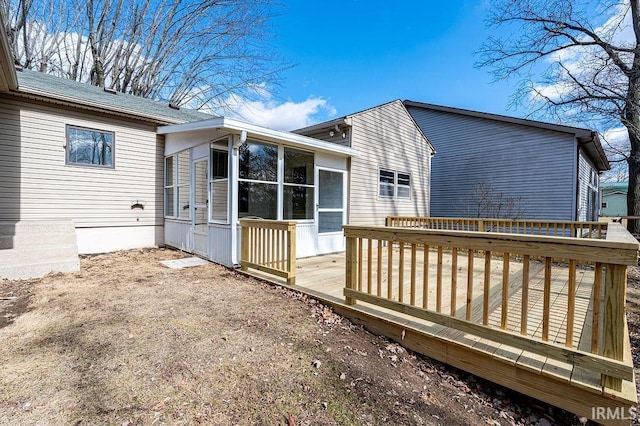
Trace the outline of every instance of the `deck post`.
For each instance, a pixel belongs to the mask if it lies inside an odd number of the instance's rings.
[[[357,267],[357,238],[346,236],[346,250],[345,254],[346,258],[345,277],[345,287],[352,290],[357,290],[357,277],[356,273]],[[346,297],[344,302],[348,305],[356,305],[356,299],[352,297]]]
[[[287,285],[295,285],[296,273],[296,228],[295,223],[289,223],[287,230],[287,256],[286,260],[287,264],[286,271],[287,269]]]
[[[604,303],[603,328],[606,332],[603,335],[603,351],[602,355],[608,358],[622,361],[624,356],[625,322],[625,299],[627,276],[627,265],[606,264]],[[602,374],[602,386],[618,391],[622,390],[622,383],[621,379],[610,377]]]
[[[249,260],[249,237],[250,229],[242,224],[242,221],[240,221],[241,225],[241,270],[245,272],[248,268],[245,262]]]

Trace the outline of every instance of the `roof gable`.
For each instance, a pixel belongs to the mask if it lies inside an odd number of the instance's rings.
[[[341,126],[345,125],[351,127],[352,125],[353,117],[371,112],[371,111],[393,107],[401,107],[407,118],[413,125],[430,148],[432,153],[436,152],[435,148],[431,142],[409,113],[406,108],[403,102],[399,100],[395,100],[341,117],[296,130],[293,130],[294,133],[303,134],[308,134],[325,129],[331,129],[337,126]]]

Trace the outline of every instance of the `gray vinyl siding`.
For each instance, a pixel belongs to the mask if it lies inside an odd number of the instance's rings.
[[[521,217],[555,220],[575,220],[577,145],[574,135],[510,123],[415,107],[407,107],[410,113],[434,146],[437,152],[432,161],[431,180],[431,212],[432,216],[457,217],[472,217],[478,215],[474,210],[475,204],[471,199],[474,186],[478,184],[488,184],[506,197],[519,197],[524,211]]]
[[[597,216],[599,212],[598,205],[598,184],[597,171],[588,159],[586,155],[581,151],[579,155],[578,180],[579,189],[578,220],[584,221],[597,220]]]
[[[429,216],[431,150],[428,143],[407,112],[403,104],[398,100],[351,116],[352,117],[352,133],[351,146],[360,153],[351,159],[349,198],[349,223],[355,225],[384,225],[384,218],[389,215]],[[389,199],[378,197],[378,174],[380,168],[411,174],[411,199]]]
[[[106,116],[48,104],[31,101],[26,101],[5,95],[0,97],[0,174],[0,193],[2,197],[0,204],[0,220],[72,219],[77,227],[131,226],[162,225],[163,185],[163,138],[156,135],[154,126],[131,121],[114,119]],[[66,125],[78,126],[113,132],[115,136],[114,169],[65,165]],[[145,203],[144,210],[132,210],[131,206],[135,199]]]

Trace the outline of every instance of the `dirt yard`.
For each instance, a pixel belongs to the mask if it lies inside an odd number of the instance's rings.
[[[79,273],[51,275],[37,280],[0,282],[0,425],[114,424],[122,426],[144,424],[382,425],[439,425],[582,424],[577,417],[407,351],[396,344],[363,331],[316,302],[284,288],[274,287],[213,264],[173,271],[158,262],[187,256],[180,252],[163,249],[124,252],[83,258]],[[639,344],[640,275],[635,270],[629,298],[634,346]]]

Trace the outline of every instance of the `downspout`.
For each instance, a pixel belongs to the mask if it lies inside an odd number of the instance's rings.
[[[579,211],[578,213],[580,202],[580,143],[577,137],[575,138],[576,144],[576,154],[574,163],[575,167],[573,177],[574,175],[573,183],[575,186],[574,190],[573,211],[573,221],[579,221]]]

